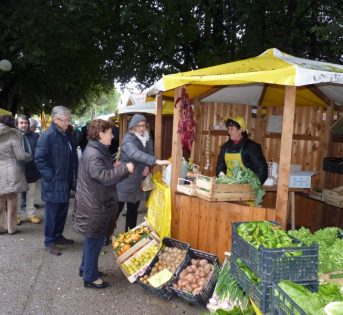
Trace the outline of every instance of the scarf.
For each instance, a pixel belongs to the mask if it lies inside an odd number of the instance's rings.
[[[145,131],[143,136],[142,136],[138,133],[134,133],[141,142],[145,148],[146,146],[146,144],[149,140],[149,135],[148,131]]]

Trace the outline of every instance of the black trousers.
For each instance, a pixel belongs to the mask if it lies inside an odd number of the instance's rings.
[[[126,202],[127,207],[126,222],[125,228],[125,232],[126,232],[130,229],[133,229],[137,224],[138,209],[140,202],[141,201],[135,202],[137,203]],[[121,213],[124,207],[125,203],[125,202],[119,202],[119,214]]]

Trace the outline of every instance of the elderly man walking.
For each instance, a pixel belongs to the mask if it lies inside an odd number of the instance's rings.
[[[55,106],[52,111],[52,124],[48,131],[40,136],[38,140],[35,155],[35,162],[38,169],[42,176],[42,180],[41,193],[43,201],[45,201],[45,212],[44,229],[45,237],[44,244],[46,249],[50,254],[57,255],[61,255],[61,249],[56,245],[72,245],[74,241],[63,236],[64,229],[69,205],[70,189],[75,185],[74,181],[77,173],[77,156],[76,149],[71,140],[67,130],[70,123],[71,115],[70,110],[63,106]]]

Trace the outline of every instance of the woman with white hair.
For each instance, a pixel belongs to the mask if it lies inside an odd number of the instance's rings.
[[[121,212],[125,204],[127,205],[127,209],[125,231],[136,226],[137,222],[137,212],[140,202],[143,198],[143,193],[141,187],[141,182],[149,173],[152,166],[156,164],[159,165],[166,165],[170,163],[168,160],[160,160],[153,156],[152,142],[147,129],[147,120],[142,114],[135,114],[130,120],[128,125],[129,131],[124,135],[122,143],[120,147],[120,162],[125,163],[132,162],[134,165],[134,173],[129,176],[118,183],[117,186],[119,205],[119,212]]]

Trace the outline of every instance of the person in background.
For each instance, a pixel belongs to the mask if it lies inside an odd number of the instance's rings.
[[[35,155],[35,163],[42,177],[41,193],[43,201],[45,201],[45,209],[44,232],[45,238],[44,242],[45,248],[50,254],[57,255],[62,255],[60,248],[56,245],[70,245],[74,243],[73,240],[65,238],[63,234],[65,224],[69,205],[70,191],[74,184],[73,180],[75,177],[77,165],[73,162],[77,159],[76,149],[71,141],[70,141],[66,132],[70,123],[71,115],[70,110],[63,106],[55,106],[52,110],[52,123],[48,130],[39,137],[37,144]]]
[[[114,157],[118,150],[119,144],[119,127],[115,124],[111,118],[109,118],[109,122],[111,122],[112,126],[112,130],[113,138],[109,147],[110,154]]]
[[[90,123],[90,121],[89,121],[82,127],[81,128],[81,135],[79,143],[79,144],[82,154],[84,151],[88,141],[87,136],[87,130]]]
[[[77,182],[78,172],[79,158],[78,160],[77,152],[76,155],[73,155],[73,163],[75,171],[73,173],[72,183],[70,196],[71,198],[75,197],[76,186]],[[67,130],[66,133],[68,140],[72,145],[73,148],[77,148],[78,146],[78,137],[77,133],[75,129],[72,125],[69,125]]]
[[[31,155],[24,151],[21,132],[15,128],[15,119],[11,115],[0,116],[0,234],[8,233],[14,235],[17,231],[17,194],[28,190],[28,185],[26,181],[23,165],[22,164],[31,160]],[[7,213],[7,229],[4,228],[4,217],[6,211]]]
[[[135,114],[130,120],[128,126],[128,132],[124,135],[122,143],[120,147],[120,163],[125,163],[132,162],[134,165],[134,173],[117,184],[119,204],[119,214],[123,209],[126,203],[127,209],[125,231],[136,226],[137,222],[137,212],[140,202],[143,198],[143,192],[141,188],[141,182],[149,173],[152,166],[156,164],[159,165],[167,165],[171,162],[167,160],[160,160],[153,156],[152,142],[147,131],[147,120],[142,114]]]
[[[229,140],[222,146],[218,157],[216,169],[216,174],[218,177],[220,173],[224,173],[225,175],[229,175],[228,170],[235,166],[237,163],[242,166],[248,168],[256,174],[262,186],[268,176],[268,166],[260,145],[248,138],[248,134],[246,128],[246,123],[243,117],[237,115],[236,117],[227,119],[226,126],[228,129]]]
[[[36,183],[36,196],[35,194],[36,200],[34,206],[37,208],[43,206],[44,203],[43,202],[41,198],[41,180],[40,178]],[[36,133],[38,133],[39,136],[41,133],[39,129],[37,129],[38,125],[38,121],[37,120],[33,118],[29,118],[30,126],[30,131]],[[33,158],[34,160],[34,155]],[[39,177],[41,178],[41,176]]]
[[[98,269],[98,260],[103,242],[105,237],[109,237],[113,233],[118,212],[118,199],[116,187],[117,182],[134,171],[134,166],[131,162],[115,166],[111,155],[108,149],[113,138],[111,122],[100,119],[95,119],[90,124],[88,130],[88,143],[82,156],[75,200],[75,205],[73,213],[73,222],[75,231],[85,236],[83,247],[82,261],[79,271],[79,275],[83,277],[85,287],[98,289],[107,287],[108,283],[103,281],[100,277],[102,274]]]
[[[39,136],[38,134],[30,130],[30,123],[29,118],[25,115],[18,115],[17,120],[17,127],[22,133],[25,152],[31,155],[32,160],[25,164],[25,174],[26,180],[29,186],[29,190],[25,193],[21,193],[21,210],[26,211],[27,221],[32,223],[37,224],[41,222],[41,218],[36,214],[35,199],[36,194],[38,190],[37,188],[38,184],[40,184],[39,180],[41,176],[37,169],[34,161],[34,157],[36,146]]]

